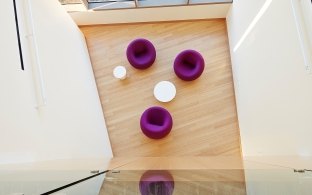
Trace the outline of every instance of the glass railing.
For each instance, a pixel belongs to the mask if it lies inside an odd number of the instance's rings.
[[[199,169],[197,170],[122,170],[118,172],[111,172],[107,173],[99,194],[103,195],[108,194],[118,194],[141,195],[185,195],[201,194],[205,195],[214,194],[246,194],[246,190],[244,178],[244,170],[226,169],[218,169],[214,170],[208,169]]]
[[[100,186],[98,181],[94,180],[87,183],[83,183],[71,188],[64,190],[66,195],[75,195],[79,194],[94,195],[98,194],[101,195],[163,195],[206,195],[210,194],[223,195],[255,195],[259,194],[264,195],[306,195],[311,194],[312,186],[312,178],[309,172],[301,173],[295,172],[291,169],[276,168],[272,167],[264,169],[255,169],[239,170],[235,169],[189,170],[131,170],[109,171],[106,175],[101,178],[102,183]],[[93,189],[94,191],[86,191],[86,189]],[[94,186],[97,186],[97,190],[95,190]],[[85,193],[76,193],[82,191]]]
[[[98,173],[93,173],[93,174],[87,177],[82,178],[78,180],[58,187],[45,192],[40,195],[58,194],[61,195],[71,195],[69,194],[76,195],[94,195],[99,194],[102,185],[105,177],[105,174],[109,171],[95,171]]]
[[[107,169],[109,169],[111,158],[93,158],[89,159],[64,159],[44,161],[22,162],[17,161],[6,164],[0,164],[0,195],[29,195],[52,194],[56,194],[63,195],[67,193],[60,193],[60,192],[69,190],[69,194],[81,195],[98,194],[103,181]],[[84,186],[90,186],[90,189],[86,189]]]
[[[170,163],[170,169],[146,169],[142,162],[128,162],[111,170],[103,171],[81,171],[77,170],[65,171],[37,171],[33,172],[25,171],[0,171],[0,195],[37,195],[41,194],[46,195],[50,194],[59,195],[122,195],[193,195],[222,194],[241,195],[246,194],[255,195],[259,194],[264,195],[290,195],[294,194],[299,195],[307,195],[312,193],[312,171],[308,169],[298,169],[255,162],[243,161],[244,168],[240,168],[236,163],[228,162],[216,164],[209,160],[200,161],[196,159],[198,163],[194,166],[192,165],[190,169],[186,169],[181,166],[182,161],[177,167]],[[145,162],[151,162],[151,159]],[[200,167],[199,169],[194,167]]]
[[[49,194],[53,194],[54,190],[61,188],[65,186],[69,187],[68,185],[89,177],[97,174],[89,171],[73,170],[68,171],[60,170],[61,171],[53,170],[20,170],[14,171],[12,170],[8,171],[0,170],[0,195],[30,195]]]

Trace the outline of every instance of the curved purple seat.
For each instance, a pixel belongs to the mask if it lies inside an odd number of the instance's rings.
[[[129,45],[128,45],[126,53],[127,54],[127,58],[129,62],[134,68],[141,69],[145,69],[151,66],[154,62],[156,58],[156,52],[155,48],[152,43],[148,40],[141,38],[133,40]]]
[[[197,79],[202,73],[204,69],[205,63],[203,58],[201,54],[198,52],[194,50],[185,50],[178,54],[174,61],[174,70],[176,75],[181,79],[187,81],[191,81]]]
[[[155,106],[151,107],[144,111],[144,112],[141,117],[140,122],[141,129],[144,134],[148,137],[154,139],[160,139],[164,137],[169,134],[172,128],[173,123],[171,115],[167,110],[161,107]]]
[[[141,176],[139,184],[139,188],[141,193],[141,195],[153,195],[151,194],[158,195],[171,195],[173,194],[174,186],[174,180],[172,176],[168,171],[162,170],[150,170],[148,171],[147,171]]]

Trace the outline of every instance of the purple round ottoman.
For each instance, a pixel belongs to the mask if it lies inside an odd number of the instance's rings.
[[[129,45],[128,45],[126,53],[127,54],[127,58],[129,62],[134,68],[141,69],[145,69],[151,66],[154,62],[156,58],[156,52],[155,48],[152,43],[148,40],[141,38],[133,40]]]
[[[169,134],[172,128],[173,122],[171,115],[167,110],[161,107],[155,106],[151,107],[144,111],[144,112],[141,117],[140,122],[141,129],[144,134],[148,137],[154,139],[160,139],[164,137]]]
[[[147,171],[141,176],[139,184],[141,195],[171,195],[173,194],[174,186],[174,180],[172,176],[168,171],[162,170],[151,170]]]
[[[205,63],[203,58],[201,54],[198,52],[194,50],[185,50],[178,54],[174,61],[174,70],[176,75],[181,79],[187,81],[191,81],[197,79],[202,73],[204,69]]]

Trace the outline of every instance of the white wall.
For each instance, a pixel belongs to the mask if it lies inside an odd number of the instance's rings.
[[[144,22],[164,21],[177,20],[203,19],[216,18],[225,18],[229,8],[231,4],[230,3],[226,4],[214,4],[206,5],[186,6],[170,7],[150,8],[128,9],[118,10],[90,11],[80,12],[76,12],[70,13],[75,22],[79,25],[105,24],[123,23]]]
[[[0,25],[4,27],[0,32],[0,57],[1,61],[0,70],[0,87],[1,91],[0,100],[0,163],[16,163],[54,159],[111,157],[112,153],[98,95],[90,61],[87,51],[84,38],[76,25],[57,1],[53,0],[31,0],[33,10],[34,26],[45,85],[47,101],[47,105],[38,110],[34,108],[38,100],[36,95],[38,89],[33,81],[37,74],[33,72],[36,66],[36,60],[30,57],[34,53],[31,44],[25,39],[27,15],[27,8],[23,2],[19,0],[19,17],[21,25],[21,33],[25,62],[25,71],[20,70],[12,1],[3,1],[0,8]]]
[[[312,156],[312,151],[312,75],[305,70],[305,65],[291,4],[291,0],[235,0],[231,9],[227,17],[227,21],[235,88],[243,154],[244,156],[267,155],[271,155]],[[268,5],[266,10],[262,9],[263,14],[251,29],[252,22],[264,5]],[[250,27],[250,31],[243,39],[245,31]],[[241,42],[240,46],[236,45]]]

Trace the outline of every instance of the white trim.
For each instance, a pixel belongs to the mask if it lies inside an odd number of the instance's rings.
[[[293,0],[289,0],[291,1],[292,10],[295,21],[297,31],[301,49],[304,60],[305,65],[305,69],[307,70],[310,75],[311,73],[311,57],[308,53],[312,53],[308,51],[310,50],[310,49],[308,45],[307,46],[308,41],[306,36],[306,32],[302,23],[302,19],[299,12],[298,14],[298,12],[300,9],[298,3],[299,3],[298,0],[295,0],[296,2]]]
[[[46,106],[47,102],[46,92],[45,87],[45,82],[42,69],[41,63],[38,46],[36,37],[35,28],[33,20],[33,13],[32,9],[31,0],[26,0],[27,5],[28,9],[28,17],[27,18],[30,25],[30,34],[24,36],[29,39],[28,40],[32,39],[31,40],[33,47],[29,47],[34,51],[32,53],[34,54],[36,62],[32,63],[33,65],[34,63],[33,68],[34,68],[38,71],[33,71],[35,76],[37,79],[34,78],[34,83],[35,81],[36,88],[39,88],[39,93],[37,94],[40,94],[39,99],[36,101],[38,102],[36,106],[34,107],[37,108],[37,109],[41,107]],[[36,67],[34,66],[35,64],[36,66]]]

